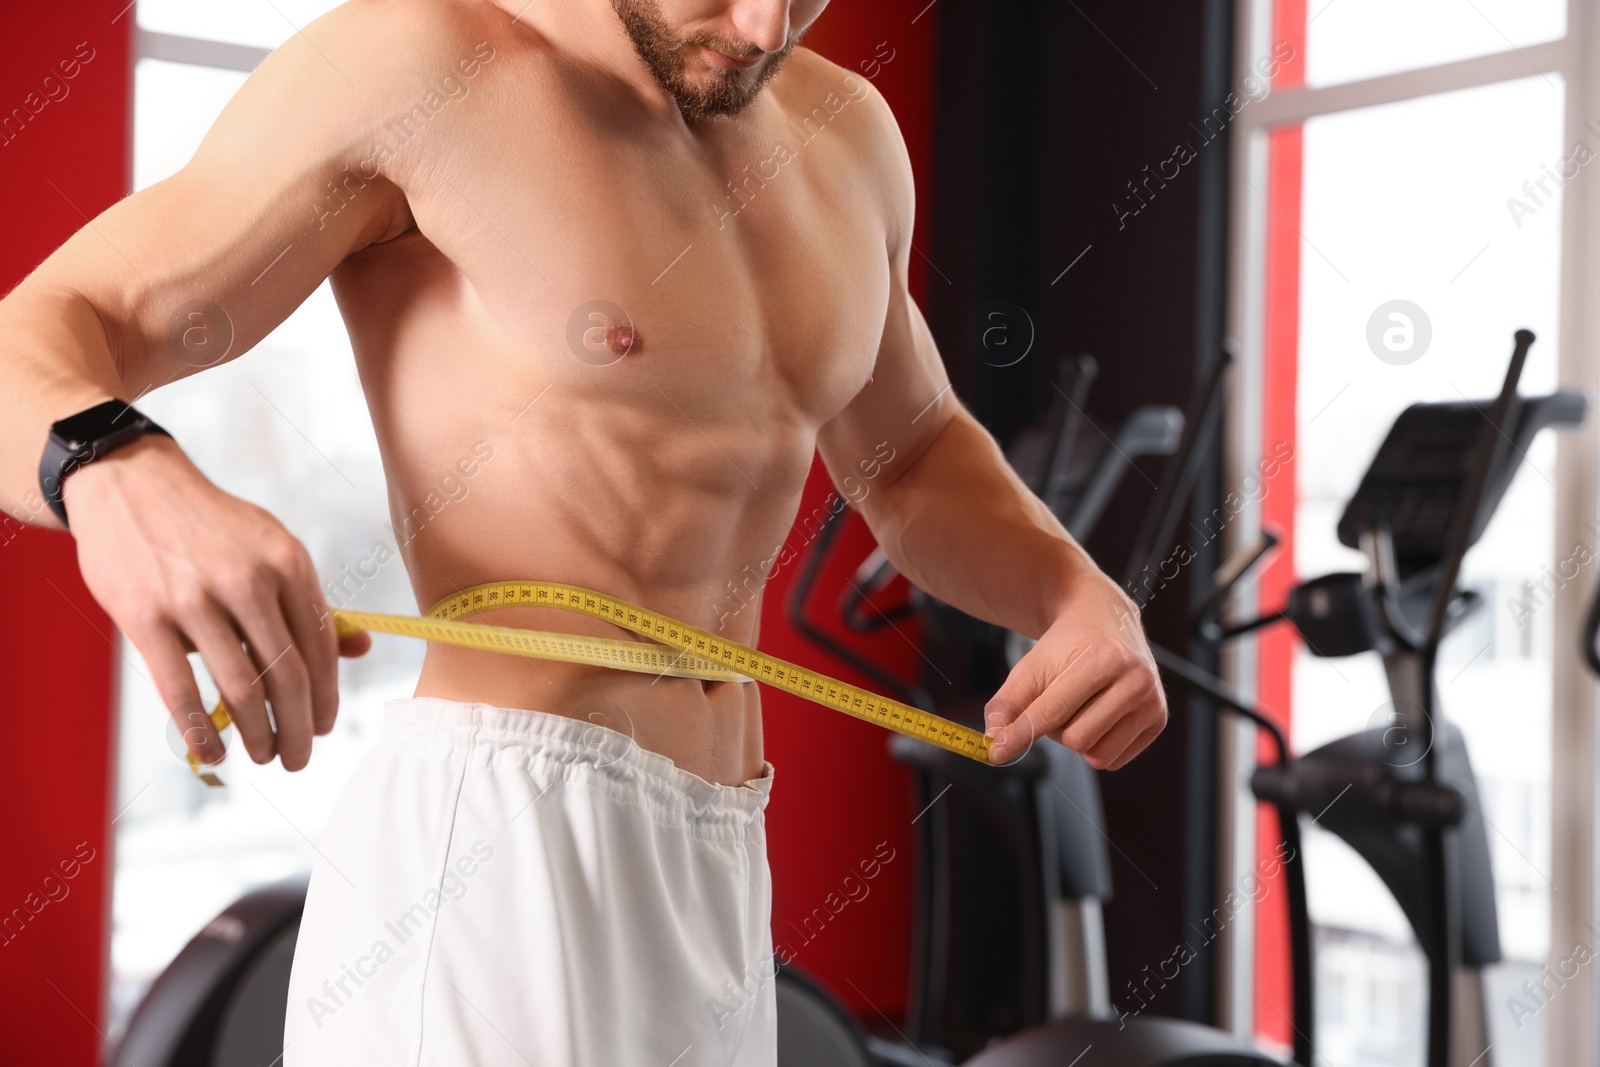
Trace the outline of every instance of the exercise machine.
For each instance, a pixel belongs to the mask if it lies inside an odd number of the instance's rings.
[[[1109,1067],[1262,1067],[1280,1062],[1219,1030],[1150,1014],[1119,1016],[1111,1006],[1101,907],[1113,891],[1097,773],[1078,755],[1056,744],[1038,745],[1007,767],[985,767],[908,737],[889,740],[892,754],[911,771],[916,819],[915,893],[907,1018],[897,1041],[869,1035],[866,1043],[876,1065],[969,1063],[973,1067]],[[791,591],[787,612],[795,629],[900,699],[981,729],[983,705],[1028,646],[1024,638],[961,613],[913,587],[905,604],[887,608],[876,603],[896,574],[879,549],[862,562],[837,605],[847,628],[865,632],[912,613],[922,620],[925,659],[937,663],[938,678],[909,682],[894,676],[811,622],[807,610],[820,572],[848,513],[842,513],[825,527]],[[1192,454],[1220,416],[1222,365],[1213,371],[1189,415],[1168,407],[1135,409],[1111,436],[1103,433],[1083,413],[1096,368],[1092,358],[1080,357],[1060,365],[1053,404],[1041,431],[1021,437],[1008,454],[1012,465],[1077,539],[1086,539],[1136,457]],[[982,914],[982,924],[961,921]]]
[[[206,924],[155,980],[136,1009],[121,1040],[107,1050],[106,1063],[129,1062],[149,1067],[266,1067],[281,1060],[290,971],[309,875],[301,874],[247,893]]]
[[[1434,681],[1439,645],[1482,601],[1477,593],[1455,587],[1463,558],[1488,525],[1533,437],[1542,429],[1580,425],[1587,405],[1579,393],[1523,398],[1516,389],[1533,335],[1521,330],[1497,400],[1414,405],[1399,416],[1338,525],[1341,541],[1368,554],[1367,572],[1326,575],[1298,585],[1280,611],[1226,626],[1217,620],[1233,589],[1277,544],[1270,532],[1226,563],[1192,621],[1197,640],[1217,646],[1270,625],[1289,621],[1318,656],[1380,653],[1397,710],[1393,720],[1296,758],[1274,721],[1192,662],[1158,647],[1155,656],[1168,677],[1265,730],[1276,757],[1252,775],[1252,792],[1278,812],[1285,856],[1301,856],[1299,814],[1310,814],[1353,846],[1382,878],[1411,923],[1429,959],[1429,1067],[1489,1064],[1481,970],[1500,956],[1488,846],[1470,762],[1460,731],[1443,718]],[[1098,903],[1110,897],[1094,771],[1056,746],[1040,746],[1001,780],[900,737],[891,742],[899,758],[919,771],[919,800],[926,805],[955,783],[984,810],[983,828],[1022,869],[1020,883],[1025,943],[1048,946],[1042,956],[1026,952],[981,980],[992,996],[1020,1001],[1018,1034],[965,1062],[991,1067],[1068,1062],[1087,1047],[1105,1010],[1103,936],[1096,938]],[[969,1015],[971,990],[949,984],[975,961],[959,947],[961,905],[977,903],[992,918],[994,902],[960,897],[961,861],[952,861],[952,824],[961,821],[961,804],[943,804],[944,817],[930,821],[919,837],[918,906],[909,1031],[935,1045]],[[1167,552],[1220,412],[1221,383],[1230,361],[1224,351],[1201,390],[1129,557],[1128,585]],[[1298,861],[1283,865],[1290,924],[1295,1061],[1312,1063],[1314,1024],[1311,946],[1303,867]],[[981,634],[983,626],[915,593],[945,673],[964,663],[939,642]],[[1100,1028],[1109,1063],[1183,1062],[1199,1042],[1194,1032],[1149,1055],[1124,1033]],[[886,584],[882,559],[869,559],[840,608],[851,628],[866,629],[863,599]],[[1585,660],[1600,674],[1600,599],[1597,593],[1584,630]],[[958,689],[982,695],[999,683],[994,677],[958,679]],[[995,991],[996,977],[1014,966],[1024,988]],[[1030,794],[1037,780],[1070,801],[1070,808]],[[1239,1050],[1225,1046],[1193,1062],[1230,1063]],[[991,889],[1002,866],[977,863]],[[1017,635],[1009,635],[1007,666],[1019,655]],[[1073,511],[1041,492],[1064,519]],[[925,689],[907,689],[904,696],[928,700]],[[1088,828],[1073,841],[1061,830]]]
[[[1431,1067],[1492,1067],[1482,969],[1501,958],[1488,839],[1470,759],[1460,730],[1444,718],[1435,678],[1441,641],[1483,603],[1479,593],[1456,586],[1464,556],[1489,524],[1534,436],[1542,429],[1576,427],[1585,417],[1585,397],[1569,391],[1523,398],[1517,388],[1534,335],[1519,330],[1500,394],[1493,402],[1421,403],[1407,408],[1394,423],[1338,523],[1340,542],[1367,555],[1366,570],[1325,575],[1296,585],[1282,609],[1224,627],[1217,618],[1236,586],[1277,544],[1269,531],[1227,564],[1193,620],[1196,636],[1218,645],[1283,621],[1292,624],[1315,657],[1340,657],[1376,651],[1382,658],[1394,711],[1389,721],[1253,772],[1251,791],[1292,820],[1304,812],[1344,840],[1371,866],[1397,900],[1428,960],[1427,1064]],[[1215,678],[1162,648],[1157,660],[1170,677],[1257,721],[1262,716]],[[1296,959],[1309,965],[1309,921],[1302,902],[1291,910]],[[1600,670],[1594,635],[1600,624],[1598,597],[1585,632],[1585,655]]]

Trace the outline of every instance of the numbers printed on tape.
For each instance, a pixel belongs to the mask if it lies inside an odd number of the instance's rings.
[[[989,739],[984,733],[851,685],[594,590],[559,583],[521,580],[487,583],[465,589],[436,603],[423,618],[333,609],[331,613],[341,638],[360,631],[377,631],[474,648],[652,674],[730,682],[758,681],[865,721],[919,739],[987,764]],[[572,611],[625,628],[659,644],[466,623],[462,618],[497,608],[515,605],[543,606]],[[211,786],[222,783],[189,754],[190,768]],[[220,731],[230,720],[221,702],[212,716]]]

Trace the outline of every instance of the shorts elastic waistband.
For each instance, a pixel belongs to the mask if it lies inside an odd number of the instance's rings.
[[[620,794],[647,797],[654,807],[682,817],[702,830],[715,825],[741,827],[760,817],[768,801],[774,778],[773,764],[763,761],[761,776],[737,785],[716,784],[680,767],[664,755],[644,749],[624,733],[579,719],[535,710],[509,708],[430,697],[395,698],[385,702],[385,737],[433,738],[471,745],[522,750],[533,763],[543,764],[563,777],[582,767]]]

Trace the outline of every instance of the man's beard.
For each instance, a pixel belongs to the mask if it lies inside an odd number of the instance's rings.
[[[747,45],[711,34],[698,34],[685,38],[674,38],[659,11],[658,0],[611,0],[614,7],[637,52],[661,87],[674,99],[685,119],[691,122],[739,114],[752,103],[798,43],[798,37],[789,40],[779,52],[772,53],[752,79],[748,70],[708,67],[709,80],[695,86],[686,80],[684,48],[701,44],[735,58],[746,58]]]

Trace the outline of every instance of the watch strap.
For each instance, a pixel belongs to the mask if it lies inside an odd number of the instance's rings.
[[[114,399],[102,402],[52,424],[39,466],[39,486],[46,503],[65,527],[68,523],[64,499],[65,480],[72,472],[150,433],[171,437],[170,433],[125,401]]]

